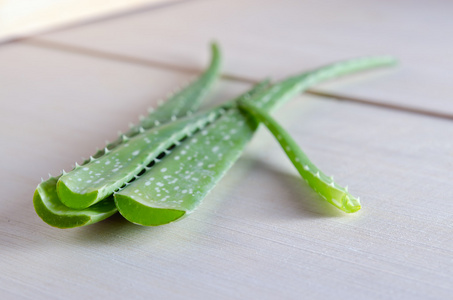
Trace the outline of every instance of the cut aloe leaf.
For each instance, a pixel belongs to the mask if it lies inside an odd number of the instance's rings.
[[[217,121],[191,137],[167,157],[127,187],[114,195],[116,205],[120,213],[127,219],[133,223],[150,226],[163,225],[179,219],[193,212],[199,205],[205,196],[223,176],[238,158],[255,131],[258,123],[248,114],[243,114],[236,108],[229,111]],[[394,64],[394,60],[387,57],[370,58],[348,61],[320,68],[285,80],[253,96],[239,97],[238,102],[248,100],[265,110],[270,111],[308,87],[318,82],[361,70]]]
[[[140,133],[143,128],[148,129],[154,126],[173,120],[177,117],[183,116],[189,112],[195,111],[200,105],[202,100],[214,82],[218,78],[221,62],[221,58],[219,50],[216,44],[212,44],[212,59],[209,67],[197,80],[173,95],[155,111],[151,112],[148,116],[141,120],[140,124],[132,127],[130,131],[124,135],[127,137],[132,137]],[[111,209],[108,214],[104,211],[93,210],[89,208],[85,210],[76,210],[65,207],[58,198],[56,192],[56,181],[53,177],[48,180],[42,182],[37,187],[34,199],[34,203],[35,209],[44,222],[56,227],[65,228],[76,227],[93,223],[104,219],[117,211],[113,201],[113,197],[109,197],[101,202]],[[114,142],[107,145],[105,149],[110,150],[121,144],[124,138],[121,137]],[[105,154],[105,150],[101,149],[90,159],[83,163],[85,164],[94,158],[98,158]],[[92,220],[85,222],[81,221],[81,219]],[[73,217],[77,214],[77,218]]]
[[[238,112],[236,108],[227,112],[218,120],[193,136],[174,150],[160,162],[155,165],[146,173],[127,187],[114,195],[116,205],[120,213],[131,222],[143,225],[162,225],[173,221],[191,213],[205,196],[215,185],[238,158],[246,144],[252,136],[256,125]]]
[[[38,187],[35,192],[33,199],[34,206],[37,213],[43,220],[50,225],[61,228],[71,228],[90,224],[101,221],[117,212],[113,199],[108,199],[86,209],[80,211],[68,208],[60,202],[55,188],[58,177],[52,177],[47,180],[42,182]]]
[[[184,88],[170,96],[167,100],[160,105],[157,110],[151,110],[148,115],[141,120],[139,124],[130,128],[129,132],[128,132],[123,135],[129,138],[140,133],[143,129],[147,130],[154,127],[158,126],[185,116],[194,112],[199,108],[203,100],[215,81],[218,79],[221,63],[221,56],[217,44],[213,43],[211,46],[211,61],[209,67],[194,81]],[[123,137],[121,136],[115,141],[106,146],[107,150],[111,150],[123,142]],[[92,157],[96,158],[101,157],[104,153],[105,149],[101,149]]]
[[[183,119],[158,127],[146,131],[130,139],[108,152],[98,159],[94,159],[82,167],[78,167],[69,173],[62,175],[58,181],[57,186],[57,191],[59,198],[63,204],[71,208],[80,209],[88,207],[104,199],[120,188],[134,178],[139,173],[146,170],[147,165],[154,161],[163,153],[173,147],[177,147],[180,143],[179,141],[191,135],[196,131],[202,128],[222,114],[226,110],[221,107],[189,118]]]
[[[336,207],[348,213],[352,213],[358,211],[361,207],[359,199],[351,195],[348,191],[348,189],[341,186],[334,182],[333,178],[326,175],[310,161],[308,157],[301,149],[285,129],[273,118],[265,111],[257,107],[252,103],[248,101],[239,102],[239,107],[256,118],[265,125],[278,141],[285,152],[302,177],[322,198]]]
[[[138,174],[146,171],[150,164],[159,161],[164,155],[170,153],[169,149],[178,148],[181,140],[186,138],[216,119],[228,109],[233,107],[231,102],[217,107],[207,112],[200,113],[144,132],[128,140],[114,149],[106,152],[103,156],[88,163],[82,167],[78,167],[69,173],[62,175],[57,184],[57,191],[60,199],[64,205],[77,209],[85,208],[104,199],[133,179]],[[264,82],[245,94],[255,93],[268,83]]]

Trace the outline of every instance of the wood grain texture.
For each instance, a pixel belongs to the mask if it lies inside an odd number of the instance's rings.
[[[449,299],[453,292],[453,247],[451,217],[453,211],[451,181],[453,123],[446,121],[305,95],[295,99],[275,114],[316,164],[328,174],[333,174],[340,184],[349,184],[352,193],[362,197],[363,211],[347,216],[324,203],[305,185],[266,130],[260,130],[240,160],[206,199],[199,210],[183,221],[156,228],[145,228],[128,223],[118,216],[92,226],[70,230],[55,229],[42,222],[32,209],[32,193],[41,176],[67,167],[80,156],[86,156],[107,137],[111,137],[172,87],[187,78],[187,74],[166,72],[19,45],[0,48],[0,64],[1,98],[4,105],[0,113],[0,134],[2,138],[0,174],[3,192],[0,203],[0,299],[120,298],[137,299],[251,299]],[[217,88],[217,101],[221,101],[247,89],[246,85],[224,81]]]
[[[199,49],[215,38],[222,46],[226,57],[225,74],[257,80],[267,76],[281,78],[300,71],[342,59],[365,55],[390,54],[399,58],[402,64],[396,69],[376,72],[365,78],[360,76],[318,86],[315,90],[383,104],[403,106],[453,116],[453,111],[450,72],[453,68],[453,61],[448,59],[453,45],[451,39],[445,38],[453,33],[452,2],[446,1],[363,1],[354,0],[340,1],[307,1],[238,0],[234,1],[192,1],[167,9],[129,16],[90,26],[77,28],[39,37],[49,41],[154,61],[164,62],[185,68],[197,68],[197,62],[192,58],[201,56]]]

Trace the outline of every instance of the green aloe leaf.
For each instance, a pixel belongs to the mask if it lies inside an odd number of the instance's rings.
[[[281,125],[264,110],[259,108],[249,101],[242,101],[238,104],[240,108],[253,116],[265,125],[278,141],[285,152],[302,177],[322,198],[338,208],[348,213],[357,212],[361,207],[359,199],[350,194],[347,187],[342,187],[334,182],[333,178],[326,175],[317,167],[314,165],[289,134]]]
[[[148,129],[161,123],[165,123],[195,110],[200,106],[202,100],[213,83],[219,74],[221,61],[220,53],[217,45],[213,43],[212,48],[212,57],[210,65],[206,71],[195,81],[172,96],[160,106],[158,110],[152,112],[146,117],[142,119],[139,125],[132,127],[130,131],[92,156],[85,164],[94,159],[102,157],[105,153],[122,143],[124,136],[128,137],[132,137],[138,134],[144,129]],[[104,219],[112,215],[117,212],[112,196],[95,205],[98,209],[89,208],[80,210],[69,208],[62,204],[56,192],[56,182],[62,175],[55,177],[51,177],[47,180],[41,182],[36,189],[33,199],[34,206],[37,213],[46,223],[53,226],[63,228],[71,228],[90,224]]]
[[[112,212],[116,212],[116,208],[112,197],[88,208],[83,210],[79,210],[69,209],[59,201],[56,191],[56,183],[59,177],[52,177],[38,185],[34,195],[34,204],[36,212],[44,221],[50,225],[61,228],[71,228],[84,225],[88,225],[102,220],[112,215]]]
[[[57,191],[59,198],[63,204],[71,208],[80,209],[86,208],[104,199],[130,181],[139,173],[146,170],[147,166],[158,159],[159,156],[166,152],[169,153],[169,148],[176,147],[181,143],[179,141],[191,135],[196,131],[201,129],[225,112],[223,106],[210,111],[186,118],[151,129],[124,141],[124,142],[112,150],[108,150],[102,157],[93,160],[81,167],[77,167],[72,171],[60,177],[57,184]]]
[[[198,132],[188,139],[163,160],[124,189],[118,192],[114,196],[117,208],[122,215],[131,222],[142,225],[155,226],[169,223],[188,215],[196,209],[206,195],[223,176],[238,158],[258,126],[258,122],[248,114],[243,114],[239,109],[234,108],[203,130]],[[281,104],[310,86],[321,81],[351,73],[372,68],[391,65],[395,63],[394,58],[384,57],[372,57],[352,60],[338,63],[317,69],[285,80],[255,95],[245,95],[239,98],[238,102],[247,100],[266,111],[271,111]]]
[[[159,161],[174,148],[178,148],[181,140],[191,136],[195,132],[201,130],[223,114],[228,109],[233,108],[234,100],[212,109],[206,112],[202,112],[143,132],[129,139],[125,137],[125,141],[112,150],[107,150],[103,156],[97,159],[93,159],[82,167],[78,166],[72,171],[60,177],[57,184],[57,191],[60,201],[66,206],[77,209],[86,208],[106,198],[125,185],[139,174],[147,171],[150,165]],[[245,94],[255,93],[265,87],[268,83],[264,82]]]

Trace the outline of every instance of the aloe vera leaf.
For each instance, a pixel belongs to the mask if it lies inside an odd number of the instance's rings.
[[[229,111],[215,122],[185,141],[183,146],[178,147],[170,156],[156,165],[149,171],[133,182],[125,189],[114,194],[115,203],[120,213],[127,219],[133,223],[150,226],[163,225],[177,220],[191,213],[198,207],[202,200],[233,164],[240,155],[258,126],[258,122],[248,114],[244,114],[236,108]],[[388,57],[359,59],[338,63],[317,69],[285,80],[251,97],[240,97],[238,101],[248,100],[267,111],[271,111],[282,103],[315,83],[362,70],[394,64],[394,60]]]
[[[191,135],[196,131],[201,129],[224,113],[226,108],[231,108],[233,101],[228,103],[214,108],[207,112],[203,112],[144,132],[130,139],[124,137],[128,141],[111,150],[107,150],[103,156],[90,162],[82,167],[77,167],[72,171],[60,177],[57,184],[57,192],[62,203],[71,208],[79,209],[88,207],[106,198],[134,178],[137,174],[147,170],[147,166],[170,152],[166,149],[178,147],[179,141]],[[245,94],[253,93],[268,84],[264,82]]]
[[[248,101],[241,101],[238,104],[241,109],[252,115],[257,119],[264,124],[277,140],[285,152],[304,180],[325,200],[341,210],[348,213],[353,213],[361,209],[360,201],[349,193],[347,187],[342,187],[334,182],[333,178],[326,175],[310,161],[308,157],[301,149],[285,129],[273,118],[266,112]]]
[[[134,178],[138,174],[144,170],[146,166],[154,160],[168,149],[174,147],[180,143],[179,141],[191,135],[196,131],[202,128],[212,121],[226,110],[221,107],[209,111],[189,118],[182,119],[151,129],[129,139],[112,150],[108,150],[102,157],[95,159],[81,167],[77,167],[69,173],[62,175],[58,181],[57,186],[57,191],[60,201],[65,205],[72,208],[79,209],[86,208],[104,199]]]
[[[274,85],[270,88],[270,92],[264,91],[263,90],[262,95],[256,95],[256,98],[261,98],[260,100],[254,101],[254,105],[263,109],[266,111],[272,111],[285,103],[299,93],[317,84],[328,80],[338,78],[350,74],[382,67],[387,67],[395,65],[397,61],[394,57],[388,56],[372,56],[370,57],[365,57],[352,59],[338,62],[314,69],[286,79]]]
[[[197,109],[208,90],[212,85],[216,78],[218,78],[221,62],[221,56],[217,44],[212,44],[212,57],[210,65],[207,69],[197,80],[173,95],[166,101],[155,111],[150,112],[148,116],[141,120],[139,125],[133,126],[125,136],[131,137],[139,133],[144,128],[148,129],[156,125],[170,121],[176,117],[182,116]],[[89,209],[75,210],[67,207],[61,203],[56,193],[56,182],[53,177],[40,183],[37,188],[34,197],[34,203],[35,209],[44,222],[56,227],[69,228],[90,224],[104,219],[114,214],[117,210],[113,203],[113,196],[101,201],[111,205],[102,206],[110,211],[99,211],[98,216],[95,215],[96,210]],[[105,154],[105,149],[111,150],[122,142],[123,138],[121,137],[114,142],[107,145],[104,149],[100,150],[84,163],[85,164],[94,158],[98,158]],[[80,220],[84,214],[84,220],[92,220],[83,224]],[[73,218],[76,214],[79,218]],[[60,178],[60,175],[54,178]]]
[[[207,93],[218,77],[221,65],[221,56],[219,48],[216,43],[211,43],[211,61],[209,66],[195,81],[191,82],[188,86],[173,94],[164,102],[160,104],[157,110],[151,110],[147,116],[141,119],[139,124],[135,126],[132,126],[128,132],[124,134],[127,137],[132,137],[140,133],[144,129],[146,130],[177,119],[191,113],[195,112],[200,106]],[[123,140],[121,136],[116,140],[105,147],[110,150],[121,144]],[[105,149],[101,149],[92,157],[99,158],[104,154]]]
[[[236,160],[252,135],[256,125],[248,123],[248,118],[238,113],[236,108],[226,112],[221,118],[193,136],[172,151],[172,153],[156,164],[146,173],[137,180],[133,182],[126,188],[114,194],[116,205],[119,211],[125,218],[134,223],[152,226],[166,224],[191,213],[205,196],[215,185]]]
[[[33,199],[34,206],[37,213],[43,220],[50,225],[61,228],[71,228],[91,224],[102,220],[110,216],[116,212],[116,208],[113,199],[107,199],[96,204],[84,210],[70,210],[59,201],[56,191],[56,183],[59,177],[52,177],[47,180],[42,182],[35,191]]]

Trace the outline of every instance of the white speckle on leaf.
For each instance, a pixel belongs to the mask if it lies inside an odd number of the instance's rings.
[[[140,152],[141,151],[137,150],[131,153],[133,154],[131,155],[135,156],[139,154]]]
[[[167,168],[163,168],[162,167],[161,172],[166,172],[167,170]]]
[[[160,182],[158,182],[155,184],[161,187],[165,185],[164,184]]]
[[[212,148],[212,152],[216,152],[220,149],[218,148],[220,147],[216,146]]]

